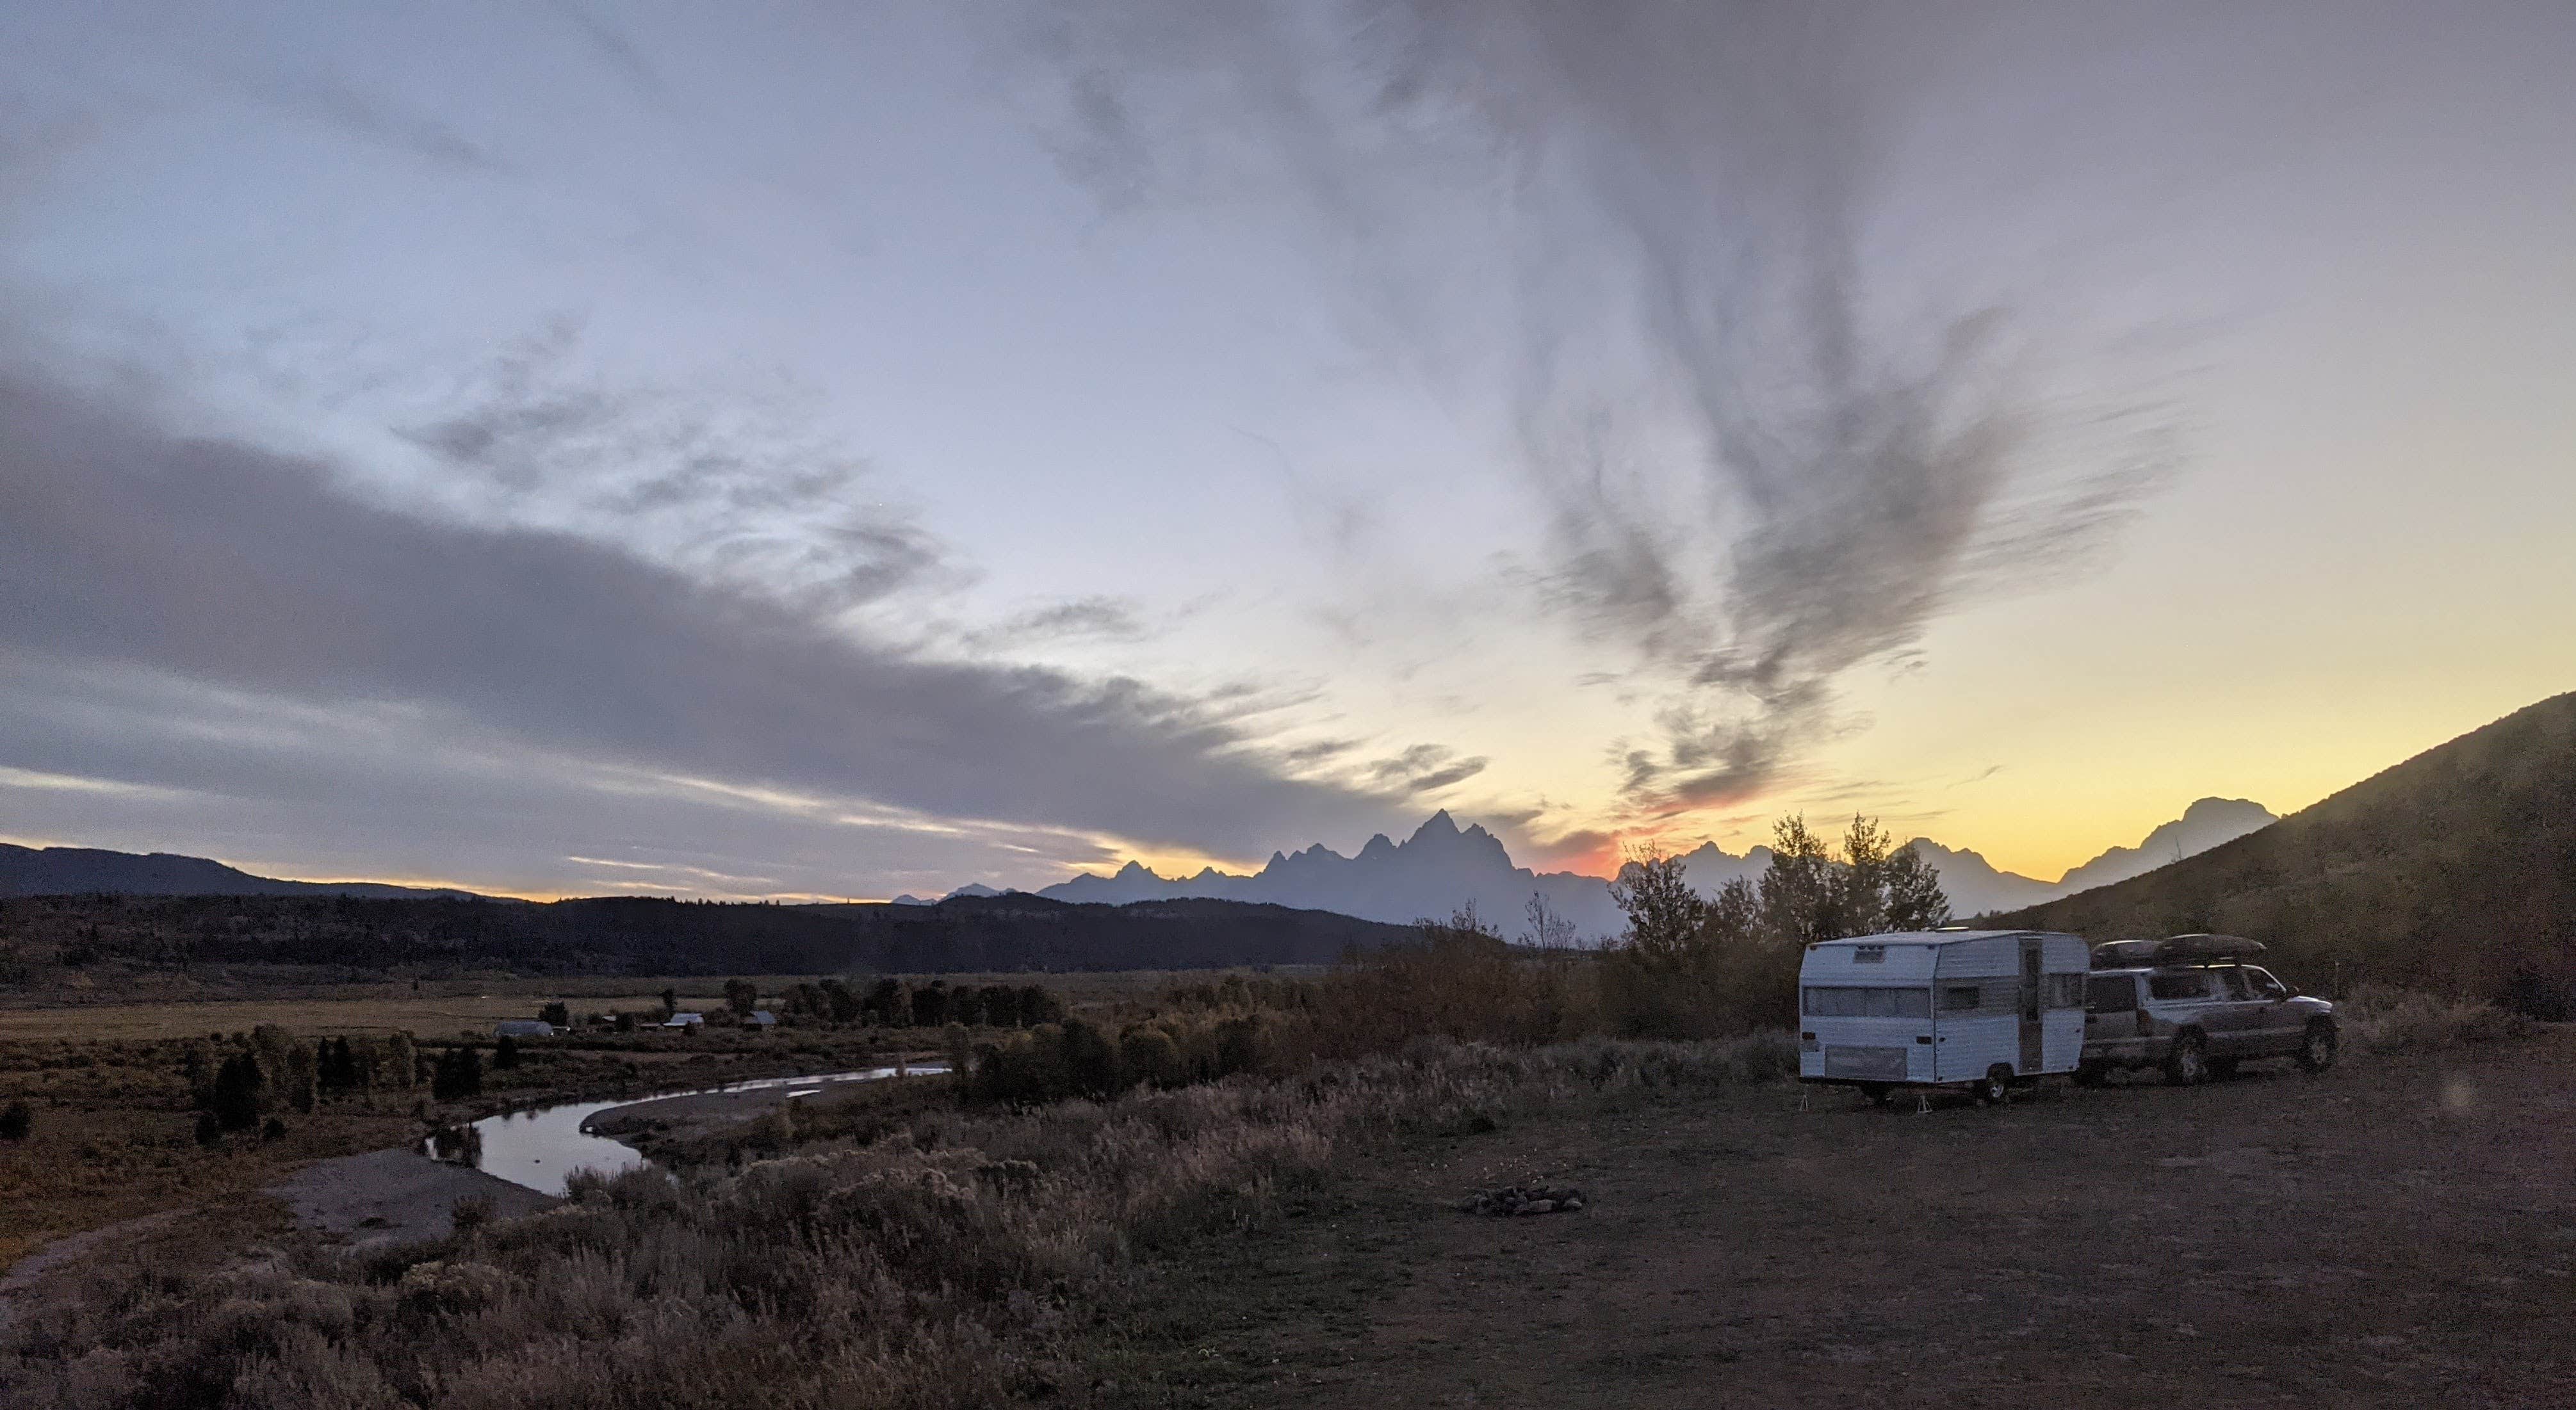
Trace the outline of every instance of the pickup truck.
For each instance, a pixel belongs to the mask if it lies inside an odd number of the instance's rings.
[[[2332,1002],[2300,994],[2248,960],[2262,952],[2259,942],[2224,936],[2194,935],[2157,942],[2126,942],[2097,946],[2086,990],[2085,1038],[2074,1080],[2087,1085],[2099,1083],[2111,1070],[2161,1068],[2168,1081],[2180,1086],[2231,1076],[2242,1062],[2286,1057],[2311,1074],[2331,1068],[2338,1054],[2339,1036]]]

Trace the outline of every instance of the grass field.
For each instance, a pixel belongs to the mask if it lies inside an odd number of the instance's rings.
[[[1302,1213],[1156,1263],[1128,1312],[1103,1324],[1091,1354],[1113,1404],[1191,1406],[2382,1405],[2533,1406],[2576,1401],[2576,1027],[2532,1038],[2358,1059],[2316,1080],[2281,1067],[2203,1088],[2045,1086],[2003,1109],[1874,1110],[1830,1091],[1805,1111],[1789,1086],[1715,1092],[1686,1101],[1577,1103],[1481,1134],[1412,1141],[1340,1164]],[[1580,1214],[1499,1220],[1456,1213],[1461,1194],[1511,1181],[1580,1186],[1593,1200]]]
[[[676,989],[682,1009],[722,1009],[722,979],[693,978],[513,979],[376,982],[334,986],[286,985],[292,992],[250,997],[214,997],[121,1002],[101,991],[75,1002],[0,1008],[0,1041],[181,1038],[246,1031],[265,1022],[309,1034],[411,1032],[422,1038],[453,1038],[467,1030],[486,1037],[499,1019],[534,1017],[540,1003],[561,998],[581,1012],[658,1009],[663,988]],[[1103,973],[943,975],[951,985],[1043,983],[1078,1010],[1110,1009],[1144,1001],[1174,982],[1200,983],[1220,978],[1229,971],[1124,971]],[[769,997],[812,976],[748,976]]]

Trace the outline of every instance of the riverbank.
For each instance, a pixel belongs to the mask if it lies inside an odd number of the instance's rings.
[[[454,1231],[457,1206],[471,1202],[491,1218],[509,1218],[540,1212],[561,1203],[560,1199],[464,1165],[432,1159],[412,1149],[390,1149],[314,1162],[263,1193],[283,1200],[299,1227],[345,1239],[354,1245],[418,1242],[446,1237]]]

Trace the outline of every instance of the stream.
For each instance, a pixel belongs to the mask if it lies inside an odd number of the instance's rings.
[[[899,1069],[889,1066],[849,1072],[746,1080],[717,1086],[670,1091],[649,1096],[550,1104],[484,1118],[471,1124],[475,1167],[486,1173],[551,1196],[563,1196],[571,1173],[584,1168],[611,1176],[650,1163],[640,1152],[616,1140],[592,1134],[585,1128],[590,1119],[606,1111],[674,1097],[726,1094],[788,1088],[791,1101],[842,1083],[879,1080],[896,1076]],[[912,1065],[901,1070],[907,1075],[930,1075],[947,1071],[938,1065]],[[423,1153],[452,1159],[435,1136],[424,1142]]]

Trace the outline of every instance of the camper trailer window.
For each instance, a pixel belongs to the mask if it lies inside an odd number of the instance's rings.
[[[1946,987],[1942,992],[1942,1009],[1946,1012],[1956,1012],[1973,1011],[1980,1007],[1980,990],[1976,985]]]
[[[1885,947],[1881,945],[1861,945],[1854,948],[1852,960],[1853,964],[1882,964],[1885,959]]]
[[[2138,1006],[2134,979],[2128,976],[2110,976],[2091,979],[2087,1006],[2089,1011],[2097,1013],[2113,1013],[2127,1011]]]
[[[2063,973],[2047,976],[2047,1007],[2055,1010],[2084,1007],[2087,976],[2081,974]]]
[[[2209,997],[2210,992],[2208,972],[2204,970],[2187,970],[2153,975],[2149,981],[2151,995],[2157,1000],[2177,1000]]]
[[[1929,1017],[1929,992],[1923,989],[1849,986],[1826,986],[1805,988],[1802,1003],[1803,1012],[1812,1016],[1831,1017]]]

